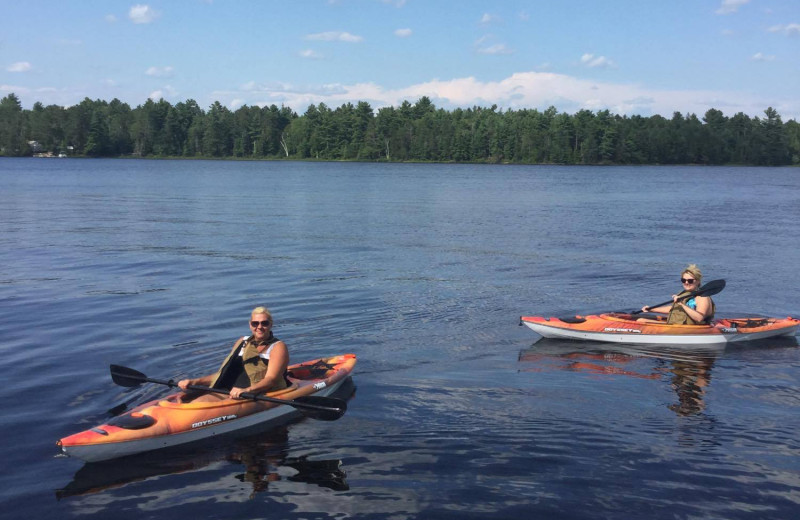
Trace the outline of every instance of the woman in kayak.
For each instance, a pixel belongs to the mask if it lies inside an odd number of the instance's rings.
[[[273,335],[272,330],[273,320],[269,310],[264,307],[256,307],[251,314],[249,325],[252,332],[251,336],[242,338],[235,343],[231,351],[217,372],[202,377],[180,380],[177,385],[184,390],[191,385],[199,385],[228,390],[231,398],[239,398],[242,393],[260,394],[267,391],[283,389],[287,386],[285,375],[289,362],[288,349],[284,343]]]
[[[691,264],[681,273],[681,282],[684,289],[678,294],[673,296],[673,304],[652,308],[646,306],[642,308],[642,312],[651,312],[668,314],[667,324],[706,324],[714,317],[715,306],[711,298],[707,296],[691,296],[692,292],[699,289],[703,275],[697,265]],[[649,321],[644,318],[637,321]]]

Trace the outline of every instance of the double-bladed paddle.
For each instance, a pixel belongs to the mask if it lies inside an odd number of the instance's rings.
[[[347,408],[346,401],[336,398],[320,396],[302,396],[292,400],[279,399],[250,393],[242,393],[240,398],[269,402],[294,407],[308,417],[319,420],[330,421],[339,419],[345,412]],[[171,387],[179,387],[174,380],[162,380],[151,378],[140,372],[127,367],[112,364],[110,368],[112,379],[116,384],[126,387],[135,387],[143,383],[147,382],[165,385]],[[229,391],[196,385],[188,385],[186,389],[228,395]]]
[[[681,299],[691,298],[695,296],[711,296],[720,292],[724,289],[726,284],[725,280],[720,279],[711,281],[696,290],[691,292]],[[650,309],[673,303],[673,299],[668,301],[647,307]],[[634,315],[642,313],[642,310],[637,310],[630,313],[630,314]]]

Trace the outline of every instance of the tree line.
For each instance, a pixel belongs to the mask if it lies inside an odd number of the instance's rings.
[[[322,103],[309,106],[301,116],[286,106],[243,106],[233,111],[216,101],[205,111],[192,99],[175,104],[149,99],[134,109],[117,99],[110,101],[86,99],[68,108],[36,102],[30,110],[23,109],[17,96],[12,93],[0,100],[0,156],[29,156],[35,154],[98,157],[161,157],[399,161],[466,162],[538,164],[696,164],[783,165],[800,164],[800,124],[794,120],[783,123],[776,110],[767,107],[763,117],[752,117],[740,112],[729,118],[717,109],[709,109],[700,120],[695,114],[674,113],[670,120],[661,116],[620,116],[607,111],[581,110],[574,114],[560,113],[553,107],[543,109],[498,110],[497,106],[447,110],[436,108],[429,98],[374,110],[368,102],[347,103],[333,109]]]

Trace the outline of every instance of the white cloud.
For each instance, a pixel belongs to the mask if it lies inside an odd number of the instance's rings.
[[[772,55],[766,55],[760,52],[754,54],[751,58],[752,61],[774,61],[776,56]]]
[[[31,64],[25,60],[21,62],[17,62],[10,65],[5,69],[9,72],[25,72],[29,71],[33,68]]]
[[[770,26],[768,29],[769,32],[777,32],[784,33],[788,36],[796,35],[800,35],[800,23],[790,23],[790,24]]]
[[[238,99],[233,99],[228,105],[231,110],[235,110],[237,109],[244,104],[245,104],[245,101],[237,98]]]
[[[323,56],[317,52],[311,49],[307,49],[299,51],[299,56],[306,59],[312,59],[316,60],[324,58],[323,57]]]
[[[481,24],[488,24],[500,21],[499,17],[496,16],[488,13],[484,13],[481,18],[480,21]]]
[[[722,0],[720,7],[716,10],[716,14],[722,14],[720,15],[731,14],[737,12],[740,7],[750,2],[750,0]]]
[[[160,67],[153,66],[148,68],[145,72],[146,75],[156,77],[171,77],[173,73],[174,68],[172,66],[168,66]]]
[[[159,12],[153,9],[149,5],[143,4],[137,4],[130,8],[128,16],[131,21],[136,24],[145,24],[150,23],[160,16]]]
[[[411,36],[412,32],[413,31],[409,28],[402,28],[394,31],[395,36],[403,38]]]
[[[295,91],[296,89],[290,85],[280,82],[273,82],[269,84],[261,84],[251,80],[241,85],[240,90],[232,92],[220,91],[212,92],[213,96],[219,96],[223,98],[227,97],[234,93],[237,96],[249,98],[245,101],[253,105],[257,105],[260,103],[252,101],[257,97],[261,96],[266,92],[286,92]]]
[[[382,3],[393,5],[398,8],[402,7],[406,4],[406,0],[381,0],[384,2]]]
[[[588,67],[593,68],[605,68],[614,67],[615,65],[613,61],[604,56],[596,56],[592,54],[586,53],[581,58],[581,62]]]
[[[475,41],[474,45],[475,49],[479,54],[494,55],[513,54],[513,50],[509,48],[503,43],[493,43],[496,39],[493,34],[486,34]]]
[[[151,93],[148,97],[156,102],[160,99],[176,98],[178,93],[173,87],[169,85],[165,85],[162,89],[156,90]]]
[[[505,44],[499,43],[501,44],[494,44],[483,47],[478,48],[477,52],[481,54],[492,55],[501,55],[512,54],[513,52],[511,49],[507,48]]]
[[[104,18],[107,23],[115,23],[119,20],[118,19],[115,15],[111,14],[107,14]]]
[[[395,89],[388,89],[374,83],[332,84],[303,89],[293,85],[282,84],[260,85],[250,82],[241,90],[230,92],[214,92],[219,99],[245,99],[250,105],[265,106],[272,104],[288,106],[301,113],[310,104],[324,103],[332,107],[350,102],[367,101],[376,109],[385,106],[399,106],[405,99],[414,102],[422,96],[430,97],[438,107],[449,109],[460,107],[497,105],[507,109],[537,108],[544,109],[551,105],[563,112],[572,113],[585,108],[594,111],[607,109],[616,114],[662,115],[669,118],[674,112],[703,114],[712,107],[727,113],[743,112],[752,116],[761,116],[766,106],[773,106],[786,120],[800,116],[800,102],[796,99],[767,99],[733,91],[677,90],[650,88],[635,84],[606,83],[586,80],[562,74],[532,71],[516,73],[499,81],[484,82],[472,77],[430,81]]]
[[[305,39],[309,40],[326,41],[339,41],[351,43],[357,43],[363,41],[363,37],[351,34],[347,32],[335,31],[326,32],[306,35]]]
[[[30,92],[30,90],[26,87],[11,85],[4,84],[0,84],[0,92],[13,93],[17,94],[17,95]]]

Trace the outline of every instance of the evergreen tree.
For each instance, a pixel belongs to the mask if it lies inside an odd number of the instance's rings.
[[[129,105],[115,98],[108,105],[105,112],[107,133],[108,140],[107,145],[107,154],[114,156],[122,156],[131,154],[133,150],[133,143],[131,137],[131,127],[133,123],[133,113]]]
[[[204,154],[214,157],[223,157],[233,155],[233,119],[231,111],[223,106],[216,100],[211,106],[206,115],[206,122],[203,134],[203,146]]]
[[[24,118],[21,104],[19,99],[15,94],[11,93],[0,100],[0,155],[13,156],[17,156],[28,155],[29,151],[28,145],[23,132],[23,122]]]
[[[790,160],[789,151],[787,147],[787,137],[785,129],[780,116],[774,108],[770,107],[765,112],[766,118],[762,121],[761,128],[761,133],[763,137],[762,157],[759,163],[772,166],[790,164]]]
[[[800,125],[797,121],[791,120],[785,124],[788,152],[790,156],[791,164],[796,165],[800,164]]]
[[[84,154],[93,157],[101,157],[108,155],[109,145],[109,140],[108,129],[106,125],[107,121],[99,109],[92,112],[89,132],[87,142],[84,150]]]

